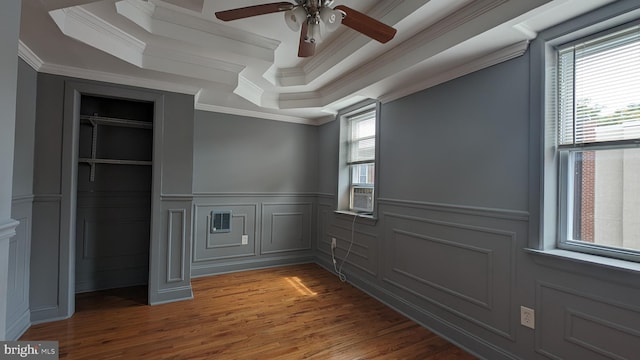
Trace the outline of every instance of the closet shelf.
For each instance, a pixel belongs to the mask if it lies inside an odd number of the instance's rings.
[[[93,124],[106,125],[126,127],[148,129],[152,129],[153,124],[150,122],[132,120],[97,116],[81,115],[80,118],[81,121],[85,121]]]
[[[126,165],[152,165],[152,161],[130,160],[108,159],[101,159],[83,158],[79,158],[78,161],[83,163],[87,163],[91,165],[98,164],[105,164]]]

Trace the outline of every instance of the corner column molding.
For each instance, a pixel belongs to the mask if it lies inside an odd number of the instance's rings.
[[[8,240],[17,234],[15,230],[16,228],[19,224],[19,222],[13,219],[8,219],[10,220],[3,222],[5,223],[0,223],[0,241]]]

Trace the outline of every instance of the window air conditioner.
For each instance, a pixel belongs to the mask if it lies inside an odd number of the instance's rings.
[[[371,187],[351,186],[351,210],[355,211],[368,212],[373,212],[373,195],[374,189]]]

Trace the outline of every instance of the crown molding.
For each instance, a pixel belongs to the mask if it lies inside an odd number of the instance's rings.
[[[140,67],[142,61],[141,56],[145,49],[146,43],[114,26],[101,18],[81,7],[72,7],[70,8],[60,9],[48,12],[62,33],[67,36],[117,57],[129,63]]]
[[[459,44],[491,28],[493,24],[483,24],[484,28],[475,28],[471,22],[512,0],[476,0],[441,20],[385,53],[324,87],[319,91],[332,97],[325,101],[332,102],[397,74],[399,68],[406,69],[426,61],[442,52]],[[463,29],[467,24],[474,30]],[[493,20],[500,23],[499,19]],[[446,39],[443,35],[449,35]]]
[[[20,40],[19,39],[18,46],[18,56],[22,59],[35,70],[38,71],[40,70],[44,63],[41,58],[36,55],[29,47]]]
[[[281,43],[280,41],[260,36],[250,32],[226,26],[192,14],[187,14],[168,7],[153,3],[128,0],[123,0],[116,3],[116,9],[117,13],[132,21],[150,33],[197,45],[212,48],[222,47],[228,51],[267,62],[273,62],[275,51]]]
[[[175,40],[170,40],[159,42],[153,41],[148,43],[132,35],[82,7],[74,7],[52,11],[51,16],[64,34],[70,37],[117,57],[139,68],[153,70],[165,73],[189,77],[196,79],[204,79],[219,83],[237,85],[238,75],[245,67],[238,64],[209,57],[193,51],[187,46]]]
[[[412,94],[446,82],[463,76],[518,57],[523,55],[528,50],[529,40],[524,40],[473,60],[462,65],[436,75],[427,77],[423,81],[412,83],[411,86],[401,88],[396,91],[382,95],[379,99],[382,103],[387,103]]]
[[[121,74],[80,68],[54,64],[44,63],[38,70],[38,72],[89,80],[118,84],[157,90],[193,95],[197,94],[201,89],[193,86],[181,85],[173,82],[149,79]]]
[[[196,101],[195,109],[198,110],[213,112],[224,113],[233,115],[244,116],[262,119],[280,121],[300,124],[309,125],[316,125],[317,120],[298,117],[281,114],[270,113],[229,107],[200,103]]]

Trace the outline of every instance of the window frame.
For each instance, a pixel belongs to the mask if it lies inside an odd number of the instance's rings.
[[[621,0],[541,32],[530,46],[530,160],[530,190],[529,194],[530,212],[528,250],[533,253],[620,269],[638,271],[640,267],[637,261],[616,253],[622,249],[600,246],[596,249],[584,245],[577,247],[560,245],[560,235],[567,230],[566,223],[566,202],[562,205],[562,198],[568,189],[561,177],[568,169],[569,162],[565,159],[569,154],[568,150],[559,151],[557,144],[557,103],[555,97],[555,87],[557,67],[557,50],[560,46],[603,33],[626,24],[640,20],[640,5],[631,1]]]
[[[557,144],[558,162],[558,216],[559,216],[556,248],[567,250],[637,262],[640,262],[640,250],[609,246],[601,244],[592,243],[576,239],[571,235],[574,231],[575,201],[575,157],[578,152],[593,151],[620,150],[638,148],[640,143],[640,139],[624,139],[602,142],[576,143],[576,139],[573,139],[572,144]],[[633,27],[637,28],[640,23],[640,19],[632,21],[608,28],[583,37],[578,38],[567,43],[554,46],[553,51],[556,57],[556,64],[554,68],[558,80],[562,71],[560,65],[560,57],[569,48],[582,43],[607,36]],[[555,86],[550,95],[557,99],[555,103],[560,104],[562,86]],[[554,110],[557,121],[556,134],[560,132],[559,106]],[[571,98],[575,116],[577,100],[572,93]],[[574,119],[573,132],[576,137],[576,125]],[[573,86],[571,90],[575,93]]]
[[[338,113],[337,118],[340,124],[339,129],[339,159],[338,182],[336,213],[358,214],[366,217],[377,218],[377,212],[378,179],[379,169],[378,163],[379,155],[379,141],[380,103],[372,99],[368,99],[343,109]],[[375,144],[374,159],[371,161],[351,161],[351,122],[353,118],[366,113],[370,111],[374,111],[375,131]],[[352,208],[352,188],[355,186],[370,187],[373,189],[373,207],[372,211],[363,211]],[[373,164],[374,168],[373,181],[373,185],[365,184],[354,182],[353,175],[353,166],[362,164]]]

